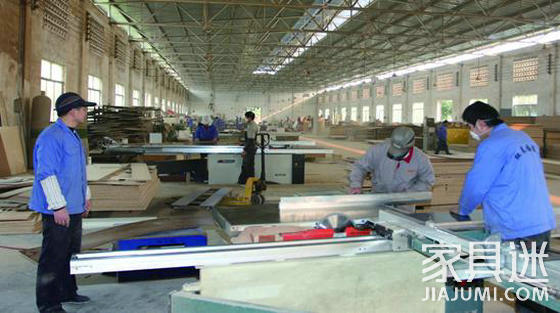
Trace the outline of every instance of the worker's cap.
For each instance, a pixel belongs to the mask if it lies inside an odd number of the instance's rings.
[[[388,153],[395,156],[404,154],[414,145],[415,137],[414,131],[408,127],[401,126],[394,129],[391,135],[390,144],[389,148]]]
[[[209,125],[211,121],[211,118],[208,116],[203,116],[201,120],[201,123],[205,125]]]
[[[75,93],[71,92],[67,92],[59,96],[56,101],[55,105],[55,109],[57,112],[58,116],[63,116],[71,110],[75,108],[84,107],[95,106],[97,103],[85,101],[82,97]]]
[[[484,102],[480,101],[476,101],[465,108],[465,109],[462,115],[462,119],[466,122],[472,125],[476,124],[477,120],[483,120],[487,122],[493,122],[494,125],[497,121],[501,121],[499,113],[495,108],[488,104]]]

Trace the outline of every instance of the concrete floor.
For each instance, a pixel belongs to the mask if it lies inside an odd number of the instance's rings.
[[[151,312],[168,312],[168,293],[180,289],[184,283],[195,281],[195,278],[182,278],[120,283],[113,277],[101,275],[85,275],[78,278],[80,293],[91,297],[92,301],[88,304],[80,306],[74,305],[65,306],[68,312]],[[30,248],[40,245],[41,234],[32,234],[28,235],[0,235],[0,313],[19,313],[36,312],[35,303],[35,286],[36,264],[11,248]],[[311,194],[323,192],[345,192],[346,170],[348,163],[328,159],[306,164],[306,185],[269,185],[266,195],[267,201],[277,201],[282,196],[298,194]],[[181,215],[167,206],[173,199],[204,186],[195,184],[177,183],[162,183],[160,190],[148,210],[137,212],[93,212],[93,217],[177,216]],[[324,144],[333,148],[344,157],[360,157],[360,150],[365,150],[370,146],[364,143],[318,138]],[[501,313],[513,312],[512,308],[502,303],[491,302],[485,304],[485,312]],[[560,179],[552,178],[547,181],[552,194],[560,194]],[[220,237],[210,231],[212,244],[220,244]],[[204,221],[207,230],[215,227]],[[240,193],[242,188],[236,187]]]

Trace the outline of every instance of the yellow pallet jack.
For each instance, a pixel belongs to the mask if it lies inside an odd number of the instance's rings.
[[[265,199],[262,193],[267,189],[266,181],[265,160],[265,148],[270,144],[270,134],[266,133],[258,133],[257,136],[260,140],[259,146],[261,151],[261,178],[253,177],[248,178],[245,184],[244,192],[240,195],[228,197],[224,197],[220,204],[226,206],[240,206],[259,205],[264,203]]]

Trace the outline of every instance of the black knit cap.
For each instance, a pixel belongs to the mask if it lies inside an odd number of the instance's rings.
[[[87,101],[77,94],[72,92],[68,92],[59,96],[56,101],[55,106],[56,111],[58,116],[62,116],[69,112],[72,109],[82,107],[95,106],[96,103]]]
[[[490,126],[494,126],[503,123],[498,112],[495,108],[488,104],[484,102],[480,101],[476,101],[467,107],[464,111],[462,115],[462,119],[466,122],[472,125],[475,125],[477,120],[482,120],[486,122]]]

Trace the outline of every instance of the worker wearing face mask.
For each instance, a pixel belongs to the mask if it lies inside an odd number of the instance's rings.
[[[431,191],[432,187],[435,182],[435,178],[433,168],[427,156],[419,149],[414,146],[415,137],[414,132],[411,128],[405,127],[398,127],[391,133],[391,138],[382,143],[375,145],[369,149],[364,157],[354,163],[352,171],[349,177],[350,183],[350,193],[355,194],[361,193],[363,181],[368,172],[372,173],[372,192],[377,193],[412,192]]]
[[[477,149],[472,167],[467,174],[459,202],[459,213],[462,217],[468,215],[481,205],[484,211],[485,226],[490,233],[500,233],[503,241],[514,241],[517,245],[522,241],[530,246],[529,242],[536,242],[538,247],[550,240],[550,231],[556,227],[555,216],[550,201],[538,145],[524,132],[511,129],[499,118],[499,114],[493,107],[486,103],[477,101],[466,108],[462,116],[463,120],[469,124],[471,136],[476,140],[481,141]]]

